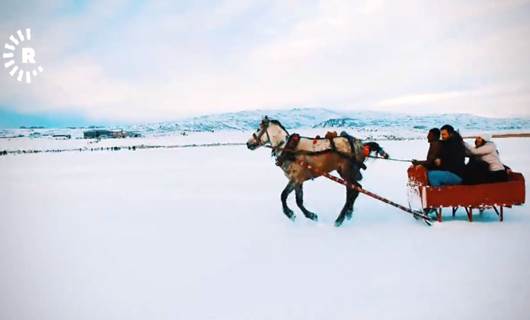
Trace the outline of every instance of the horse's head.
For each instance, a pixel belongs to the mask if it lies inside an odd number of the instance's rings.
[[[288,135],[288,134],[284,127],[276,120],[272,120],[265,116],[260,123],[260,125],[247,142],[248,149],[253,150],[265,145],[269,145],[273,147],[277,147],[283,143]]]
[[[373,142],[363,143],[364,147],[364,154],[367,158],[371,153],[375,153],[376,155],[385,159],[389,159],[389,156],[378,143]]]

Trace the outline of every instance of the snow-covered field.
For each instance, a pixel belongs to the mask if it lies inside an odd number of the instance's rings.
[[[0,319],[305,319],[528,319],[530,311],[530,212],[527,205],[506,210],[504,223],[498,222],[495,214],[488,210],[469,224],[461,210],[453,220],[447,210],[445,221],[430,228],[392,207],[361,195],[356,203],[353,220],[336,229],[333,222],[344,202],[345,188],[322,178],[305,184],[305,205],[320,216],[317,223],[304,219],[291,197],[290,205],[299,216],[294,224],[282,214],[279,195],[287,181],[265,149],[250,151],[242,146],[102,152],[72,152],[1,156],[0,164]],[[364,174],[363,187],[406,204],[406,163],[372,160]],[[530,138],[497,139],[504,162],[530,178]],[[395,158],[421,158],[426,152],[426,141],[382,141],[382,146]]]

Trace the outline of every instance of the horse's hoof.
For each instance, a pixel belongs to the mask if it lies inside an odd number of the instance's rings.
[[[349,211],[348,213],[347,211],[346,218],[348,221],[352,219],[352,215],[353,211]]]
[[[290,220],[295,221],[296,217],[293,211],[289,209],[285,209],[287,210],[284,210],[284,213]]]
[[[343,220],[336,220],[335,223],[335,227],[339,227],[343,224]]]
[[[318,216],[315,214],[310,214],[312,215],[307,215],[307,218],[314,221],[318,221]]]

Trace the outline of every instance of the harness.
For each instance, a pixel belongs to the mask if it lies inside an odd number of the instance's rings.
[[[276,153],[277,157],[276,158],[276,165],[281,167],[285,161],[294,161],[297,154],[301,150],[296,150],[297,145],[300,141],[300,135],[295,133],[296,134],[289,135],[285,144],[285,147],[280,150],[280,153]],[[273,155],[275,155],[275,149],[272,150]]]
[[[352,153],[351,155],[338,150],[333,139],[337,137],[323,138],[318,137],[313,139],[314,144],[320,140],[329,140],[330,144],[330,148],[325,150],[313,151],[297,149],[298,144],[303,137],[296,133],[288,136],[287,141],[284,147],[279,146],[275,147],[271,146],[272,150],[272,155],[276,157],[276,166],[282,166],[287,161],[291,162],[296,160],[296,156],[301,155],[314,156],[329,153],[334,153],[345,159],[355,162],[355,164],[364,170],[366,166],[363,162],[364,159],[359,159],[358,155],[366,156],[365,150],[360,140],[351,137],[352,140],[348,139]],[[369,154],[370,149],[367,149]]]
[[[353,164],[364,170],[366,167],[364,160],[369,154],[371,150],[370,144],[364,144],[358,139],[346,133],[345,131],[341,132],[340,137],[348,139],[352,154],[347,154],[337,149],[334,138],[338,137],[336,132],[328,132],[324,139],[318,136],[314,138],[302,137],[298,133],[290,134],[280,124],[280,126],[287,134],[287,138],[285,142],[273,147],[268,130],[269,125],[272,120],[265,118],[260,125],[261,131],[257,134],[253,132],[253,138],[259,142],[264,134],[267,136],[267,140],[261,144],[272,149],[271,154],[276,157],[276,165],[281,166],[286,162],[292,162],[296,160],[296,156],[301,155],[314,156],[329,153],[335,153],[344,158],[353,162]],[[299,143],[302,138],[313,140],[313,144],[318,143],[318,140],[328,140],[331,146],[325,150],[313,151],[297,149]]]

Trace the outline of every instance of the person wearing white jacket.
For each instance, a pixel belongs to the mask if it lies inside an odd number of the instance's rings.
[[[487,134],[480,134],[475,140],[475,145],[474,147],[467,143],[464,143],[466,151],[466,155],[470,157],[470,161],[466,166],[464,177],[464,183],[470,184],[500,182],[508,180],[508,178],[504,164],[501,161],[497,147],[493,141],[491,141],[491,135]]]

